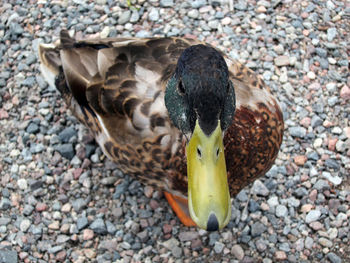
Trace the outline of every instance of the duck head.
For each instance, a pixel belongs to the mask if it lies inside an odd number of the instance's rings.
[[[188,139],[186,148],[188,185],[188,204],[191,217],[198,226],[209,231],[213,231],[223,228],[228,222],[231,216],[231,206],[223,142],[223,133],[231,125],[235,109],[235,95],[233,85],[229,78],[228,67],[222,55],[214,48],[204,45],[194,45],[184,50],[178,60],[175,72],[168,82],[165,94],[165,102],[170,118],[174,124]]]

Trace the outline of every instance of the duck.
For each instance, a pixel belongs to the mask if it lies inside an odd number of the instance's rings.
[[[60,92],[67,106],[79,121],[89,129],[105,155],[116,163],[125,176],[132,176],[144,184],[152,186],[162,191],[174,212],[185,226],[195,226],[210,231],[216,231],[225,227],[231,219],[231,200],[246,186],[265,174],[272,166],[278,154],[282,142],[284,126],[282,111],[277,100],[272,94],[270,89],[258,75],[250,69],[211,45],[192,38],[176,37],[127,38],[123,37],[105,38],[96,38],[77,40],[64,28],[60,33],[59,40],[50,44],[40,44],[38,51],[41,71],[48,84]]]

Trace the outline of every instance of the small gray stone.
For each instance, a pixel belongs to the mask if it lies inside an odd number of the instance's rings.
[[[176,246],[172,248],[171,251],[174,257],[176,258],[180,258],[182,255],[182,249],[180,247]]]
[[[188,231],[184,232],[181,232],[179,235],[179,239],[181,242],[190,241],[191,241],[199,237],[199,235],[197,231]]]
[[[266,226],[259,222],[255,222],[251,227],[251,233],[252,237],[256,237],[260,235],[264,232],[265,232],[267,228],[266,227]]]
[[[87,203],[87,201],[86,200],[82,198],[79,198],[75,200],[72,203],[72,205],[75,211],[78,212],[79,212],[86,207]]]
[[[331,252],[327,254],[327,258],[333,263],[341,263],[342,261],[342,260],[339,256],[332,252]]]
[[[328,101],[328,105],[332,107],[338,103],[338,97],[334,96],[329,98],[328,97],[327,103]]]
[[[192,8],[199,9],[199,8],[204,6],[208,3],[207,2],[206,0],[194,0],[196,1],[191,1],[191,4]]]
[[[307,236],[305,240],[305,248],[310,249],[313,247],[314,241],[310,236]]]
[[[269,193],[269,191],[267,187],[259,180],[259,179],[255,181],[252,188],[252,193],[258,195],[263,196],[267,196]]]
[[[0,249],[0,262],[9,263],[17,263],[18,261],[18,255],[16,251],[12,250],[10,250]]]
[[[0,226],[6,226],[7,225],[11,222],[11,218],[5,217],[0,217]]]
[[[138,12],[137,11],[133,11],[129,20],[130,23],[136,23],[140,18],[140,16]]]
[[[119,179],[115,176],[112,176],[103,178],[102,177],[101,184],[106,185],[112,185]]]
[[[20,230],[23,232],[27,232],[27,231],[31,225],[31,221],[27,219],[26,219],[22,220],[22,221],[20,225]]]
[[[218,20],[212,20],[208,22],[208,26],[212,29],[214,29],[214,30],[218,28],[219,23]]]
[[[72,143],[71,145],[69,142],[68,144],[64,144],[56,146],[55,149],[57,151],[64,157],[70,160],[74,157],[75,154]]]
[[[159,13],[158,9],[154,8],[152,8],[148,15],[148,17],[150,21],[154,21],[155,22],[159,20]]]
[[[279,217],[286,217],[288,214],[288,210],[286,206],[282,205],[277,205],[275,212],[276,216]]]
[[[77,136],[77,134],[76,130],[72,127],[68,127],[66,128],[62,131],[60,132],[58,136],[59,136],[60,140],[64,143],[68,143],[70,139],[74,136]]]
[[[288,56],[282,55],[284,56],[279,56],[274,59],[274,62],[276,66],[286,66],[290,64],[290,60]]]
[[[77,220],[77,227],[79,231],[83,229],[88,226],[89,222],[88,224],[88,220],[84,215],[83,217],[79,217]]]
[[[319,126],[322,125],[323,121],[322,120],[319,116],[315,115],[314,115],[311,120],[311,126],[314,128]]]
[[[323,173],[322,171],[322,176],[324,177],[334,185],[336,186],[341,184],[342,182],[342,178],[336,175],[331,175],[331,173],[324,171]]]
[[[315,50],[317,55],[321,57],[326,58],[327,56],[327,50],[322,48],[316,48],[316,50]]]
[[[32,87],[35,83],[35,77],[29,77],[25,78],[23,82],[21,84],[24,86]]]
[[[104,235],[107,234],[107,231],[105,223],[103,219],[102,218],[98,218],[91,223],[89,228],[91,228],[95,233]]]
[[[326,183],[328,182],[322,179],[320,179],[314,184],[314,188],[320,191],[324,190],[325,189],[329,189],[330,187],[328,183]]]
[[[31,134],[35,134],[39,132],[40,130],[39,126],[36,124],[32,122],[27,126],[26,131],[27,132]]]
[[[164,8],[168,7],[172,7],[174,5],[174,1],[172,0],[160,0],[160,6],[162,7],[166,7]]]
[[[56,242],[60,244],[62,244],[68,242],[70,240],[70,236],[61,234],[57,236]]]
[[[337,35],[337,29],[335,28],[328,28],[327,31],[327,40],[331,42]]]
[[[306,136],[306,129],[302,127],[298,127],[300,126],[296,127],[290,127],[289,130],[290,134],[294,137],[303,138]]]
[[[174,247],[178,246],[179,245],[179,241],[177,240],[173,237],[168,240],[160,244],[162,245],[169,250],[170,250]]]
[[[48,249],[48,253],[55,254],[63,249],[63,247],[59,245],[60,246],[55,246]]]
[[[28,204],[26,204],[23,209],[23,213],[26,217],[27,216],[31,215],[34,209],[34,207]]]
[[[135,35],[135,37],[139,38],[143,38],[150,37],[151,35],[149,31],[145,30],[142,30],[138,31]]]
[[[123,11],[120,17],[118,19],[118,24],[123,25],[127,23],[127,21],[128,23],[131,16],[131,12],[132,11],[128,10],[124,12]]]
[[[329,168],[336,170],[339,170],[340,168],[340,164],[339,166],[338,162],[333,159],[329,158],[330,159],[325,160],[325,165]]]
[[[223,243],[217,241],[216,243],[215,241],[214,249],[215,253],[219,254],[220,253],[221,253],[225,246]]]
[[[108,221],[104,222],[106,223],[107,231],[109,234],[114,235],[116,231],[117,230],[115,226],[112,222]],[[147,236],[148,238],[148,235]]]
[[[11,208],[11,201],[7,198],[2,198],[0,202],[0,209],[3,210],[7,210]]]
[[[196,9],[191,9],[187,14],[187,16],[191,18],[196,19],[199,17],[199,11]]]
[[[307,214],[305,219],[306,223],[310,223],[316,221],[320,218],[321,214],[322,213],[318,210],[312,210],[307,213],[309,214]]]

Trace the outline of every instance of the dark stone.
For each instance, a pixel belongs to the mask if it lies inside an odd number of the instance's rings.
[[[84,215],[83,217],[79,217],[77,220],[77,227],[79,231],[83,229],[88,226],[88,220]]]
[[[69,144],[64,144],[56,146],[55,149],[56,150],[64,157],[70,160],[74,157],[75,153],[73,147],[73,145],[68,143]]]
[[[39,126],[36,124],[32,122],[27,126],[26,131],[27,132],[31,134],[35,134],[39,132],[40,130]]]
[[[91,223],[90,227],[95,233],[103,235],[107,234],[107,229],[105,223],[102,218],[97,218],[96,220]]]
[[[77,134],[76,130],[72,127],[67,127],[69,128],[65,128],[64,130],[60,132],[58,136],[59,136],[60,140],[65,143],[68,143],[69,141],[72,137],[77,135]]]

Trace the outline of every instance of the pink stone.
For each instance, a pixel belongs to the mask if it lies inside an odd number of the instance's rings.
[[[93,230],[89,229],[84,229],[83,232],[83,239],[86,240],[90,240],[94,237],[94,233]]]
[[[276,251],[275,254],[275,258],[278,260],[282,260],[280,261],[285,260],[287,259],[286,253],[283,251]]]
[[[309,197],[309,199],[313,202],[316,200],[317,196],[317,191],[318,190],[314,189],[310,192]]]
[[[295,164],[297,164],[299,166],[303,166],[307,160],[307,157],[303,155],[297,155],[299,156],[295,156],[294,159]]]
[[[0,119],[7,119],[9,116],[9,114],[7,113],[8,112],[3,109],[0,109]]]
[[[315,222],[312,222],[309,224],[312,229],[316,231],[317,231],[323,228],[323,224],[317,221],[313,221]]]
[[[73,175],[75,180],[79,179],[79,178],[82,173],[83,169],[82,168],[78,168],[73,171]]]
[[[41,212],[47,210],[47,205],[44,203],[37,203],[36,208],[35,207],[36,211]]]
[[[340,97],[346,100],[350,99],[350,88],[346,85],[344,85],[341,90],[340,93]]]
[[[313,83],[308,86],[308,89],[313,90],[317,90],[321,88],[321,87],[320,83],[316,82]]]
[[[163,231],[166,235],[167,234],[172,232],[172,226],[168,224],[164,224],[166,225],[163,225]]]
[[[330,138],[328,141],[328,148],[330,151],[334,151],[335,149],[336,144],[338,140],[338,138]]]
[[[311,122],[311,118],[307,117],[303,118],[300,122],[300,124],[306,128],[310,126]]]
[[[344,130],[345,136],[348,138],[350,138],[350,127],[345,127]]]

